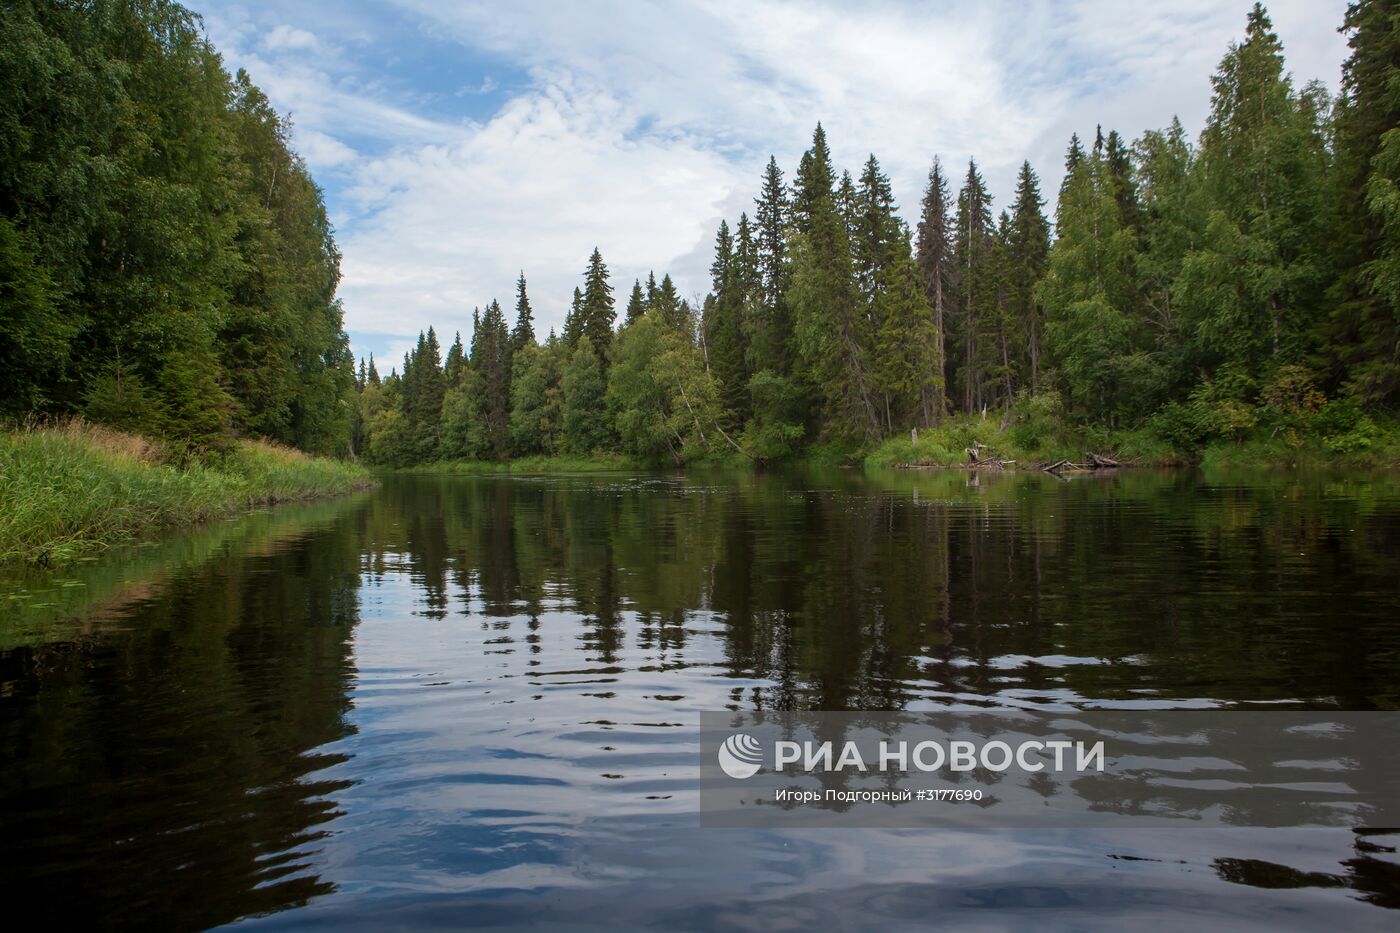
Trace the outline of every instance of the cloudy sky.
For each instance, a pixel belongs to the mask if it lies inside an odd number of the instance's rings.
[[[1000,207],[1007,202],[1019,162],[1028,157],[1053,193],[1071,131],[1091,138],[1096,122],[1132,138],[1179,115],[1194,136],[1208,111],[1211,73],[1230,42],[1243,34],[1247,0],[1185,0],[1149,5],[1100,0],[1054,2],[830,3],[817,0],[514,2],[471,3],[449,0],[258,0],[195,3],[229,68],[244,67],[295,125],[294,143],[324,188],[344,258],[341,295],[355,352],[395,362],[426,325],[468,336],[472,309],[495,297],[510,307],[517,273],[526,273],[541,335],[560,323],[593,246],[601,248],[622,302],[634,278],[670,271],[685,297],[704,293],[715,227],[751,207],[769,154],[790,176],[817,120],[824,122],[837,164],[855,172],[872,151],[891,177],[905,217],[912,219],[934,154],[957,176],[975,156]],[[1268,6],[1297,84],[1319,78],[1335,92],[1346,47],[1337,33],[1346,0],[1276,0]]]

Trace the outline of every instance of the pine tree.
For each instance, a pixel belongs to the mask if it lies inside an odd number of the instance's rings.
[[[527,287],[525,277],[522,270],[517,283],[516,320],[510,335],[512,350],[517,352],[527,345],[535,345],[536,339],[533,323],[533,311],[527,295]]]
[[[368,367],[368,384],[376,386],[381,385],[381,380],[375,364],[373,354],[370,355]]]

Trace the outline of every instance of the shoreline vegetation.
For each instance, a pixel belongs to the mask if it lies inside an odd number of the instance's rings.
[[[1027,160],[998,206],[974,156],[947,169],[932,146],[923,196],[900,207],[891,179],[859,140],[830,142],[820,121],[796,166],[755,165],[753,210],[719,222],[706,292],[685,298],[669,273],[616,283],[598,247],[592,248],[559,330],[538,334],[524,270],[515,281],[514,319],[496,298],[472,312],[470,333],[442,343],[431,325],[388,374],[352,354],[339,298],[340,256],[321,189],[291,145],[292,127],[244,71],[229,73],[191,10],[167,1],[102,6],[23,0],[0,8],[0,199],[0,424],[50,423],[4,434],[0,558],[59,563],[155,528],[187,524],[256,504],[342,491],[369,480],[367,471],[575,473],[634,468],[798,464],[884,467],[965,465],[968,447],[1017,470],[1097,456],[1132,464],[1397,466],[1400,455],[1400,41],[1389,1],[1357,0],[1341,24],[1350,48],[1337,96],[1320,83],[1295,84],[1265,7],[1254,3],[1211,78],[1210,112],[1194,137],[1177,119],[1133,137],[1087,123],[1067,140],[1061,181],[1046,186]]]
[[[718,223],[707,294],[684,298],[666,270],[618,283],[595,246],[559,330],[539,335],[524,270],[515,281],[514,314],[495,298],[475,309],[467,334],[426,329],[393,370],[371,357],[358,363],[354,449],[377,468],[435,471],[549,470],[604,454],[651,466],[804,463],[953,466],[977,443],[1019,468],[1102,457],[1122,463],[1395,465],[1400,382],[1400,99],[1392,95],[1400,40],[1381,1],[1363,0],[1349,8],[1342,27],[1351,48],[1338,97],[1318,83],[1295,84],[1265,8],[1254,3],[1214,74],[1209,115],[1194,139],[1177,119],[1131,139],[1103,125],[1068,139],[1059,190],[1048,190],[1028,161],[1000,211],[976,161],[948,171],[936,153],[917,209],[900,211],[893,185],[873,153],[854,171],[843,171],[821,123],[789,176],[772,157],[756,178],[754,209]],[[865,153],[857,139],[842,154]]]
[[[369,472],[357,464],[315,457],[266,441],[238,440],[225,453],[200,459],[174,454],[170,446],[140,436],[72,419],[51,424],[8,429],[0,438],[0,562],[55,565],[73,561],[154,532],[195,525],[267,505],[342,494],[373,484]]]

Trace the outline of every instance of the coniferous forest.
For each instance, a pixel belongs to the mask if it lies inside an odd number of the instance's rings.
[[[795,168],[770,160],[756,175],[754,209],[718,225],[708,295],[688,302],[665,272],[631,284],[613,281],[599,248],[588,259],[561,332],[538,333],[525,272],[505,305],[494,299],[474,312],[471,333],[448,340],[429,326],[403,361],[352,360],[335,296],[339,258],[318,188],[288,144],[289,128],[242,71],[230,78],[189,12],[167,2],[73,4],[22,0],[0,12],[0,276],[0,401],[8,416],[79,413],[94,421],[216,448],[237,436],[261,436],[301,448],[396,467],[434,462],[618,454],[648,464],[797,457],[816,448],[861,451],[909,444],[911,427],[953,445],[949,431],[997,430],[1015,450],[1048,451],[1067,438],[1145,455],[1189,457],[1210,444],[1254,441],[1345,456],[1393,446],[1400,389],[1400,2],[1358,0],[1340,24],[1351,49],[1336,99],[1319,83],[1295,84],[1265,9],[1256,3],[1213,76],[1209,118],[1195,139],[1178,122],[1128,138],[1115,128],[1087,127],[1066,142],[1063,183],[1051,192],[1025,162],[1012,192],[991,193],[976,163],[946,165],[934,153],[912,226],[875,154],[851,171],[837,168],[821,124]]]

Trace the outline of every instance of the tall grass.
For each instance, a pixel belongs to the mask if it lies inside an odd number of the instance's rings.
[[[159,442],[75,420],[49,425],[12,429],[0,434],[0,560],[59,564],[160,528],[193,524],[266,503],[341,493],[368,483],[368,474],[359,466],[315,458],[265,442],[241,441],[227,454],[210,462],[168,463]]]

